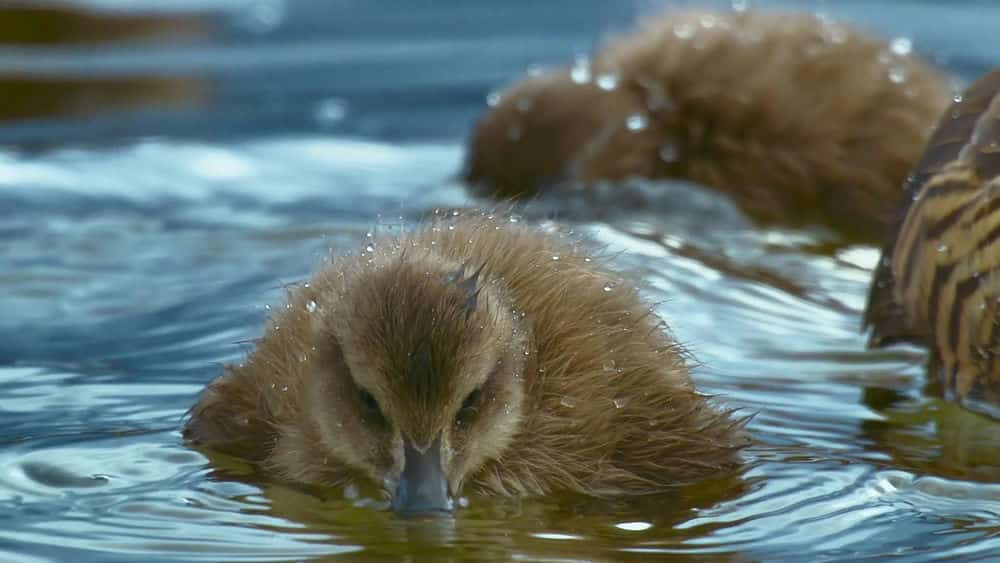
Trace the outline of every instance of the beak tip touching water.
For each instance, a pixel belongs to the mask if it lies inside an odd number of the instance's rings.
[[[441,465],[440,450],[440,443],[436,441],[424,452],[420,452],[407,443],[405,447],[405,459],[404,468],[392,497],[392,508],[397,514],[409,516],[448,516],[454,511],[454,503],[449,491],[448,482]]]

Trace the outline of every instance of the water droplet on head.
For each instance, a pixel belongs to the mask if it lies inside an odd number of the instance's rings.
[[[662,160],[667,163],[673,163],[679,161],[679,154],[676,145],[670,143],[662,146],[659,151],[659,155]]]
[[[365,250],[367,252],[373,252],[374,250],[374,246],[369,244],[370,245],[366,245]]]
[[[563,396],[560,401],[560,405],[567,408],[575,408],[576,404],[576,400],[567,396]]]
[[[599,88],[606,91],[612,91],[617,87],[618,81],[617,75],[610,73],[607,73],[597,76],[596,83]]]
[[[912,51],[912,42],[909,38],[903,37],[899,37],[892,40],[890,44],[890,48],[893,53],[900,56],[904,56],[909,55]]]
[[[612,283],[608,283],[602,288],[604,292],[611,292],[614,288],[616,286]]]
[[[676,37],[680,39],[689,39],[694,36],[695,32],[694,26],[688,23],[682,23],[674,25],[673,31]]]
[[[306,308],[306,310],[310,313],[312,313],[316,311],[317,307],[317,305],[315,301],[311,300],[307,303]]]
[[[847,38],[847,31],[842,27],[838,25],[830,23],[828,23],[824,26],[825,36],[826,40],[834,44],[842,44],[846,42]]]
[[[558,261],[560,260],[560,256],[556,255],[554,255],[550,258],[554,261]]]
[[[620,409],[627,405],[627,400],[623,398],[616,398],[612,401],[616,409]]]
[[[943,243],[939,245],[937,250],[939,253],[943,253],[948,251],[950,247],[946,244],[944,244]]]
[[[963,100],[963,95],[960,93],[956,93],[953,97],[953,102],[958,103],[962,102]]]
[[[905,69],[901,66],[897,65],[891,65],[888,71],[888,77],[891,82],[898,84],[905,82],[907,77]]]
[[[486,98],[486,102],[488,106],[492,107],[496,107],[500,102],[503,96],[499,92],[493,91],[488,94]]]
[[[583,84],[589,82],[591,78],[590,61],[588,57],[579,54],[574,60],[574,63],[570,72],[571,80],[578,84]]]
[[[648,124],[648,119],[646,115],[641,113],[637,113],[629,116],[626,120],[626,127],[631,131],[640,131],[646,128]]]

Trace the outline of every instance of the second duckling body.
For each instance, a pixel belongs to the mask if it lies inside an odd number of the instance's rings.
[[[409,235],[381,240],[363,254],[335,259],[291,295],[288,307],[271,319],[266,333],[245,363],[227,368],[195,405],[184,435],[198,444],[253,459],[284,478],[313,483],[339,485],[365,479],[383,488],[400,511],[447,509],[451,497],[464,490],[490,494],[518,495],[568,491],[600,496],[645,493],[735,467],[747,438],[740,422],[713,407],[691,384],[684,352],[632,286],[591,260],[582,248],[504,215],[454,216],[448,212]]]
[[[726,193],[747,213],[758,220],[791,224],[824,223],[844,233],[869,240],[883,240],[907,172],[917,160],[938,115],[952,99],[946,79],[911,53],[909,41],[888,43],[853,28],[806,14],[771,12],[723,12],[687,11],[650,19],[635,32],[609,42],[590,60],[577,62],[574,67],[528,78],[509,88],[479,121],[469,141],[464,179],[479,193],[503,197],[530,196],[555,186],[634,177],[687,179]]]

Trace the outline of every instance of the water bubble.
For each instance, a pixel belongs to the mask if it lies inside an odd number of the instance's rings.
[[[897,55],[904,56],[909,55],[912,51],[912,42],[909,38],[903,37],[899,37],[891,40],[890,47],[891,51]]]
[[[958,103],[963,101],[963,95],[960,93],[956,93],[953,97],[953,102]]]
[[[306,310],[310,313],[311,313],[315,312],[317,308],[317,304],[314,300],[310,300],[307,304],[306,306]]]
[[[607,73],[597,76],[596,83],[599,88],[606,91],[614,90],[617,86],[618,82],[618,76],[612,73]]]
[[[716,17],[710,14],[705,14],[700,17],[699,21],[702,27],[706,29],[710,29],[716,26],[717,22]]]
[[[554,261],[558,261],[560,260],[560,256],[558,255],[554,255],[550,258]]]
[[[939,253],[943,253],[948,251],[950,247],[946,244],[944,244],[943,243],[939,245],[937,250]]]
[[[611,292],[614,288],[616,286],[612,283],[608,283],[602,288],[604,292]]]
[[[591,78],[590,61],[588,57],[579,55],[574,59],[574,63],[571,69],[570,74],[572,81],[578,84],[583,84],[589,82]]]
[[[373,252],[375,250],[373,245],[369,245],[371,244],[367,245],[366,244],[365,251],[369,252]]]
[[[648,119],[646,115],[640,113],[636,113],[629,116],[626,120],[626,126],[631,132],[640,131],[646,128],[648,124]]]
[[[496,107],[500,102],[502,98],[500,92],[492,91],[487,95],[486,100],[487,105],[491,107]]]
[[[748,0],[732,0],[731,6],[733,11],[738,12],[745,12],[748,8]]]
[[[567,408],[575,408],[577,403],[575,399],[567,396],[563,396],[560,401],[560,405]]]

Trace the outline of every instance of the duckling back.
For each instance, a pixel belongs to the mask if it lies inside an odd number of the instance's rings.
[[[938,371],[944,396],[960,401],[964,406],[1000,417],[1000,212],[1000,69],[979,78],[942,116],[924,154],[907,182],[896,227],[886,246],[874,278],[865,315],[865,325],[872,328],[871,345],[880,346],[901,340],[928,346],[932,353],[931,368]]]
[[[584,183],[633,177],[687,179],[728,194],[749,214],[760,221],[791,224],[824,223],[845,233],[876,241],[885,236],[906,173],[918,158],[936,118],[950,101],[951,91],[943,77],[912,54],[909,42],[889,44],[849,27],[822,20],[812,15],[758,12],[733,13],[691,11],[648,20],[635,33],[609,41],[588,63],[523,81],[508,90],[478,124],[469,142],[465,177],[478,193],[503,197],[531,195],[563,183]]]

